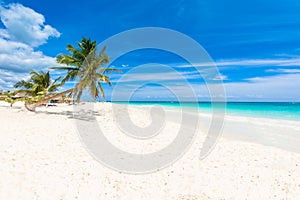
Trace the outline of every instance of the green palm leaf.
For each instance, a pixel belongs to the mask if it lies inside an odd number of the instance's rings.
[[[74,80],[78,80],[78,82],[74,88],[65,91],[53,96],[57,97],[63,95],[72,93],[73,97],[79,102],[84,90],[88,89],[91,96],[94,99],[98,98],[100,93],[103,99],[105,99],[105,94],[101,82],[106,82],[109,86],[113,86],[108,76],[104,75],[109,73],[116,72],[120,72],[122,71],[111,67],[105,68],[104,66],[108,64],[110,60],[107,54],[105,53],[106,47],[103,47],[99,53],[97,53],[97,46],[96,41],[92,41],[91,38],[87,39],[83,37],[81,41],[77,43],[78,48],[76,48],[72,45],[67,45],[67,49],[70,54],[59,54],[57,57],[57,62],[66,66],[58,67],[52,67],[52,69],[64,70],[67,72],[66,76],[62,79],[60,84],[55,83],[60,79],[55,81],[47,87],[47,91],[52,91],[52,89],[56,88],[63,85],[68,81]],[[34,110],[35,107],[41,104],[50,100],[49,98],[45,98],[45,99],[37,103],[26,107],[30,110]],[[38,90],[44,91],[39,88]],[[24,85],[22,82],[20,85]]]

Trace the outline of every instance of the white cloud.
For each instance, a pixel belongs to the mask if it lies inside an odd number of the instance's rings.
[[[270,70],[266,70],[266,72],[270,72],[283,73],[300,73],[300,69],[268,69]]]
[[[122,64],[121,66],[124,68],[128,67],[130,65],[126,64]]]
[[[120,83],[123,82],[123,83],[138,82],[146,82],[150,81],[155,82],[177,81],[184,80],[188,79],[201,78],[200,75],[195,74],[190,72],[181,72],[171,71],[157,72],[151,71],[153,72],[148,71],[136,73],[131,73],[119,74],[118,76],[114,76],[114,79],[118,77],[119,76],[124,76],[116,82]]]
[[[156,86],[150,85],[128,84],[124,85],[120,87],[115,87],[112,97],[112,100],[117,101],[124,100],[128,100],[128,96],[129,94],[132,100],[150,99],[165,100],[175,100],[175,101],[179,99],[183,101],[192,101],[197,99],[197,94],[194,94],[195,91],[199,89],[201,95],[207,95],[207,88],[203,85],[196,85],[189,83],[175,85],[175,84],[165,83],[167,84],[157,85]],[[129,93],[129,91],[134,91],[133,93]]]
[[[127,73],[119,74],[115,74],[110,80],[120,83],[124,83],[137,82],[141,83],[146,82],[168,82],[173,81],[175,85],[177,82],[188,81],[192,80],[205,81],[203,80],[209,81],[213,81],[228,80],[228,77],[217,72],[217,70],[206,69],[197,71],[193,70],[194,71],[184,71],[180,70],[180,71],[168,67],[164,68],[164,67],[159,68],[159,65],[150,64],[146,67],[140,68],[136,67],[135,69],[139,72],[133,71],[135,72],[128,71]]]
[[[215,76],[212,80],[216,81],[221,80],[228,80],[228,77],[224,75],[219,75]]]
[[[299,89],[300,81],[300,74],[281,74],[281,75],[262,77],[258,77],[246,79],[250,82],[244,82],[226,83],[224,84],[226,89],[227,95],[239,97],[237,98],[228,100],[250,100],[263,101],[300,101],[300,87]]]
[[[290,58],[274,59],[253,59],[229,60],[217,61],[216,64],[218,66],[300,66],[300,58],[298,57],[294,58]]]
[[[290,68],[280,68],[267,70],[264,72],[275,72],[279,74],[270,76],[269,75],[271,74],[265,73],[261,76],[249,78],[238,82],[225,82],[224,85],[228,101],[300,101],[300,69]],[[200,72],[205,78],[209,77],[212,80],[230,80],[226,75],[220,74],[217,76],[213,76],[214,69],[210,67],[204,67],[200,68],[199,73],[194,70],[192,71],[182,71],[186,67],[191,67],[191,65],[183,65],[173,63],[169,66],[181,68],[179,72],[167,71],[167,72],[154,69],[152,73],[147,72],[136,74],[131,74],[125,79],[121,81],[121,84],[125,84],[129,88],[136,88],[144,82],[151,81],[155,82],[164,80],[168,85],[172,80],[172,91],[185,99],[189,99],[183,80],[188,80],[190,85],[194,88],[195,94],[199,99],[205,101],[210,100],[210,95],[205,85],[197,81],[193,81],[193,79],[200,79]],[[164,100],[170,100],[169,93],[165,88],[158,86],[153,86],[149,85],[138,90],[135,94],[135,99],[150,99],[159,96]],[[257,62],[252,60],[244,61],[242,62],[256,64],[260,67],[262,63],[270,63],[282,65],[282,60],[275,62],[275,60],[268,59],[264,62]],[[127,91],[125,90],[120,92],[118,97],[127,95]],[[179,75],[183,76],[182,80],[178,79]],[[121,74],[118,76],[122,76],[125,74]],[[287,58],[285,64],[286,64],[288,59]]]
[[[49,25],[45,25],[45,20],[44,16],[36,12],[35,11],[20,4],[9,4],[7,8],[0,7],[0,16],[2,22],[6,28],[1,30],[2,36],[5,36],[5,38],[27,44],[32,47],[36,47],[46,43],[47,39],[50,37],[59,37],[60,33],[54,28]]]
[[[281,75],[261,77],[250,78],[243,82],[231,82],[223,84],[226,93],[226,97],[228,101],[300,101],[300,74],[281,74]],[[191,94],[187,89],[187,85],[183,85],[179,83],[180,84],[174,84],[168,89],[163,86],[146,86],[138,90],[133,94],[136,99],[155,99],[155,97],[160,96],[162,100],[170,100],[170,91],[176,96],[187,101],[191,99]],[[221,94],[209,94],[208,89],[205,84],[193,83],[189,82],[189,86],[192,87],[196,97],[201,101],[209,101],[211,96],[216,97]],[[120,90],[116,96],[115,95],[116,100],[120,99],[128,95],[126,90]],[[128,83],[128,87],[138,88],[137,85],[129,85]],[[213,87],[213,83],[212,85],[209,87]]]
[[[0,39],[0,46],[3,47],[0,51],[0,69],[4,69],[9,70],[21,72],[28,72],[28,70],[33,69],[33,68],[37,70],[46,68],[50,66],[55,66],[56,63],[55,58],[50,57],[45,55],[40,51],[34,51],[34,49],[25,44],[19,42],[11,41],[7,41],[1,38]]]
[[[36,12],[35,11],[20,4],[10,4],[6,6],[0,6],[0,17],[5,28],[0,29],[0,81],[1,87],[7,90],[11,90],[15,82],[20,80],[27,76],[28,71],[33,69],[38,70],[44,70],[51,66],[55,66],[56,64],[55,58],[45,55],[40,51],[35,51],[34,48],[46,43],[49,37],[59,37],[60,33],[52,27],[44,24],[45,20],[44,16]]]
[[[3,29],[0,29],[0,37],[3,38],[9,38],[9,34],[8,34],[7,30]]]
[[[193,63],[194,66],[199,67],[203,67],[203,68],[207,67],[211,68],[212,67],[219,67],[234,66],[232,67],[238,66],[242,67],[243,66],[270,66],[272,67],[277,66],[281,67],[296,66],[300,66],[300,57],[298,56],[290,57],[286,56],[283,58],[277,58],[269,59],[271,58],[259,59],[231,59],[217,60],[213,62],[205,63]],[[173,64],[174,66],[183,68],[190,67],[194,67],[190,64]]]
[[[1,87],[6,90],[10,90],[16,82],[21,80],[24,79],[24,80],[28,78],[30,78],[29,77],[28,73],[16,73],[11,71],[0,69],[0,74],[1,74],[0,79],[0,83]]]

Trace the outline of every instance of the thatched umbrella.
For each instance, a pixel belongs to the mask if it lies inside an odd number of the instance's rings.
[[[29,96],[27,92],[19,92],[10,98],[15,99],[22,98],[31,97],[30,94]]]

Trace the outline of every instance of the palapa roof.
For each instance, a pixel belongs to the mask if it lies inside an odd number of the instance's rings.
[[[13,96],[11,97],[14,98],[18,98],[31,97],[27,92],[19,92]]]

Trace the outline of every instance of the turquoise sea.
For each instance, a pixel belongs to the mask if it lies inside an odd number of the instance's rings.
[[[226,113],[230,115],[246,116],[255,117],[260,117],[278,119],[291,120],[296,121],[300,121],[300,102],[290,102],[292,103],[286,102],[228,102],[225,104],[226,108]],[[185,102],[181,103],[177,102],[149,102],[133,101],[131,102],[112,102],[114,103],[135,105],[138,106],[151,106],[158,105],[166,107],[176,108],[191,109],[197,109],[203,112],[212,112],[212,103],[208,102],[197,102],[193,103],[189,102]],[[218,106],[221,106],[221,103],[214,103],[214,108],[218,108]]]

